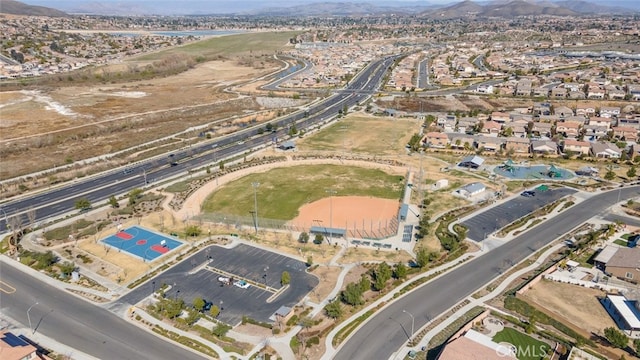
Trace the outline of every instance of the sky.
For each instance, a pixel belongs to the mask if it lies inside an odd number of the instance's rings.
[[[80,9],[89,10],[93,8],[129,10],[134,14],[145,13],[153,13],[166,15],[175,14],[209,14],[240,13],[252,10],[274,7],[288,7],[303,4],[325,2],[339,2],[366,3],[383,6],[418,6],[422,7],[432,5],[454,4],[463,0],[17,0],[28,4],[52,7],[70,13]],[[595,4],[621,6],[637,8],[639,0],[585,0]],[[472,0],[479,3],[487,3],[491,0]]]

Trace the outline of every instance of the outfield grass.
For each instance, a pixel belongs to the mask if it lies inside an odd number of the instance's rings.
[[[294,37],[300,32],[292,31],[285,32],[276,32],[252,33],[222,36],[208,39],[173,48],[160,51],[142,56],[135,59],[136,61],[143,60],[141,61],[157,60],[173,54],[184,54],[211,58],[217,56],[227,56],[253,52],[274,52],[284,47],[289,41],[289,39]]]
[[[374,117],[360,114],[351,114],[339,121],[334,123],[321,131],[298,142],[297,146],[300,150],[321,151],[338,151],[352,153],[384,155],[394,155],[406,153],[405,146],[409,141],[412,135],[419,131],[419,123],[411,120]]]
[[[537,340],[525,334],[511,328],[505,328],[493,337],[493,341],[497,343],[504,342],[510,343],[518,349],[517,358],[520,360],[538,360],[544,358],[544,355],[549,351],[550,347],[547,343]]]
[[[401,176],[388,174],[380,170],[336,165],[303,165],[293,167],[277,168],[264,173],[251,174],[224,186],[207,197],[202,207],[203,212],[221,213],[248,216],[249,212],[254,210],[254,196],[252,183],[256,182],[260,184],[256,191],[259,215],[261,217],[280,220],[289,220],[296,217],[301,206],[318,200],[327,197],[326,189],[332,188],[337,191],[337,196],[369,196],[388,199],[400,199],[405,179]]]

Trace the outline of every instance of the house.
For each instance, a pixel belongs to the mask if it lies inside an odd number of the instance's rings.
[[[7,330],[0,330],[0,357],[4,360],[15,360],[50,359],[48,356],[38,353],[38,349],[22,335],[18,336]]]
[[[479,182],[475,182],[466,185],[455,191],[458,193],[458,194],[466,198],[470,198],[478,195],[486,191],[486,186],[483,184]]]
[[[494,89],[493,85],[490,85],[482,84],[477,87],[475,92],[485,94],[493,94]]]
[[[449,138],[445,133],[437,132],[430,132],[425,135],[423,141],[424,145],[430,148],[446,148],[449,143]]]
[[[581,104],[583,105],[578,105],[576,108],[575,114],[578,116],[582,115],[588,117],[595,116],[596,112],[596,107],[593,105],[585,104]]]
[[[516,355],[512,348],[493,342],[490,337],[474,330],[470,329],[462,335],[447,342],[437,358],[437,360],[516,360]]]
[[[620,158],[621,154],[621,151],[615,144],[607,142],[595,142],[591,144],[591,152],[592,156],[599,158]]]
[[[573,116],[574,114],[572,109],[566,106],[556,106],[554,110],[554,114],[559,115],[561,119],[563,119],[569,116]]]
[[[542,122],[551,123],[556,123],[556,122],[561,120],[559,115],[552,114],[550,115],[545,115],[543,114],[538,116],[538,121]]]
[[[463,167],[474,169],[478,169],[483,164],[485,160],[481,157],[476,155],[471,155],[462,159],[460,163],[458,163],[458,166]]]
[[[640,145],[638,144],[632,144],[629,148],[629,154],[628,152],[629,158],[633,160],[636,156],[640,156]]]
[[[458,120],[457,127],[457,132],[460,133],[472,133],[475,126],[479,123],[479,119],[474,117],[463,117]]]
[[[546,102],[542,103],[534,103],[533,107],[532,108],[532,112],[534,116],[539,115],[551,115],[552,111],[551,110],[551,104]]]
[[[481,133],[489,136],[493,136],[497,137],[499,134],[501,130],[502,126],[502,124],[490,120],[483,123],[482,130],[481,128]]]
[[[601,107],[600,110],[600,117],[608,118],[615,117],[617,118],[620,114],[621,109],[619,108],[621,107]]]
[[[621,279],[635,283],[637,283],[640,278],[640,248],[619,247],[605,264],[604,272]]]
[[[624,89],[620,86],[614,85],[606,85],[605,88],[607,95],[610,100],[624,100],[626,93]]]
[[[599,100],[604,99],[606,92],[604,88],[604,86],[593,83],[589,83],[587,86],[587,98],[592,99],[597,99]]]
[[[589,125],[602,126],[606,127],[608,129],[612,127],[615,123],[615,119],[611,118],[603,117],[590,117],[588,123]]]
[[[436,125],[441,128],[442,128],[444,132],[454,132],[456,125],[456,116],[454,115],[447,115],[445,116],[438,116],[436,121]]]
[[[556,127],[556,133],[561,134],[568,138],[575,138],[579,136],[581,123],[573,121],[567,121],[565,122],[557,122]]]
[[[538,86],[540,87],[535,87],[533,90],[533,96],[536,97],[545,97],[549,96],[550,92],[548,88],[544,86]]]
[[[559,86],[557,86],[551,89],[550,97],[556,99],[563,99],[567,97],[567,93],[568,93],[566,88]]]
[[[453,148],[469,150],[474,148],[475,140],[472,136],[468,135],[454,134],[449,134],[449,143]]]
[[[640,130],[640,117],[623,117],[618,119],[618,126],[629,127],[636,128],[634,129]]]
[[[530,96],[531,94],[532,88],[532,84],[531,80],[527,79],[522,79],[517,83],[516,88],[515,96]]]
[[[531,143],[531,152],[537,154],[554,155],[558,153],[558,148],[557,143],[547,140],[532,140]]]
[[[614,137],[626,141],[631,141],[636,142],[636,141],[638,137],[638,130],[631,127],[627,127],[617,126],[619,127],[614,127],[612,128],[614,132]]]
[[[488,136],[478,136],[476,139],[476,147],[483,150],[495,152],[501,149],[505,139],[496,137]]]
[[[585,124],[589,121],[588,120],[585,116],[579,116],[569,115],[564,117],[563,121],[567,122],[570,121],[578,122],[584,125]]]
[[[540,136],[550,137],[551,135],[551,130],[553,125],[549,123],[535,122],[533,123],[532,132],[536,133]]]
[[[502,112],[492,112],[490,117],[492,121],[502,124],[511,121],[510,115],[508,113]]]
[[[605,299],[603,299],[602,304],[620,329],[628,336],[635,338],[640,338],[640,303],[636,300],[632,299],[628,299],[623,295],[618,295],[608,294]]]
[[[530,141],[528,138],[516,137],[507,137],[505,145],[505,149],[507,152],[511,151],[517,154],[528,154],[530,149]]]
[[[571,139],[567,139],[563,141],[563,153],[571,152],[584,155],[589,155],[591,148],[591,143],[584,141],[580,141]]]
[[[628,92],[631,98],[631,99],[636,101],[640,100],[640,85],[632,84],[634,85],[628,85]]]
[[[591,141],[595,141],[601,138],[606,136],[608,132],[608,128],[603,126],[589,125],[585,125],[583,128],[584,132],[584,136]]]
[[[512,132],[512,136],[519,137],[526,137],[527,133],[527,131],[526,126],[513,124],[515,125],[511,125],[507,126],[507,128],[511,128]]]

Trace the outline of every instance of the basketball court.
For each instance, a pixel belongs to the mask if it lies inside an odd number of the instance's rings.
[[[138,226],[134,226],[123,230],[120,230],[115,234],[101,240],[102,243],[119,251],[124,251],[128,253],[132,256],[140,259],[144,261],[151,261],[183,245],[183,243],[170,237],[148,230]]]

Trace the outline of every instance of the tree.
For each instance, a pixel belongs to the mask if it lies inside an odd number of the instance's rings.
[[[205,305],[205,301],[201,297],[197,297],[193,299],[193,306],[197,311],[202,312],[203,309]]]
[[[219,323],[212,329],[212,333],[216,336],[220,338],[225,336],[230,329],[231,331],[231,326],[223,323]]]
[[[115,196],[112,195],[108,200],[108,204],[113,208],[119,208],[119,204]]]
[[[285,271],[283,271],[281,277],[281,285],[286,285],[290,283],[291,278],[289,272]]]
[[[325,306],[325,312],[328,317],[335,319],[337,319],[341,317],[343,312],[342,306],[339,301],[333,301],[331,302]]]
[[[299,236],[298,241],[301,243],[308,243],[309,239],[309,234],[305,232],[302,232]]]
[[[397,263],[395,266],[393,274],[396,279],[402,279],[406,278],[407,274],[407,269],[406,265],[403,264],[405,263]]]
[[[324,236],[322,234],[318,233],[316,233],[314,240],[314,244],[322,244],[322,243],[324,240]]]
[[[218,306],[216,305],[212,305],[209,311],[209,315],[214,318],[218,316],[220,312],[220,310]]]
[[[85,197],[84,197],[75,201],[75,205],[74,203],[75,208],[82,211],[82,210],[86,210],[91,208],[91,202]]]
[[[627,347],[629,339],[625,334],[613,327],[608,327],[604,329],[604,333],[605,337],[609,342],[612,346],[623,349]]]
[[[627,177],[632,178],[636,177],[636,171],[637,171],[635,166],[631,166],[626,173]]]
[[[633,343],[634,349],[634,350],[636,353],[636,355],[640,355],[640,339],[634,339]]]
[[[186,236],[189,236],[194,237],[199,236],[202,232],[201,228],[199,226],[195,225],[190,225],[185,228],[185,232]]]
[[[200,319],[201,315],[201,313],[196,309],[192,309],[188,311],[188,314],[186,318],[185,317],[185,322],[190,326],[194,324]]]
[[[607,180],[612,180],[617,176],[610,165],[607,169],[607,171],[604,177]]]
[[[428,251],[427,249],[423,248],[422,248],[417,251],[416,256],[416,264],[421,268],[425,267],[428,263],[436,257],[436,254]]]
[[[139,188],[135,188],[130,191],[128,195],[129,201],[129,205],[135,205],[140,197],[142,196],[143,192],[143,190]]]
[[[76,269],[76,267],[74,263],[67,261],[63,262],[65,263],[59,264],[57,265],[60,271],[63,275],[68,276]]]
[[[307,258],[306,264],[309,268],[310,267],[313,265],[313,259],[311,255],[310,254]]]
[[[359,284],[357,283],[351,283],[342,291],[341,295],[342,299],[346,304],[354,306],[360,305],[364,303],[363,299],[362,297],[363,293]]]
[[[381,262],[374,271],[374,281],[373,286],[374,290],[380,291],[385,288],[386,282],[390,279],[392,275],[392,271],[390,266],[385,262]]]

